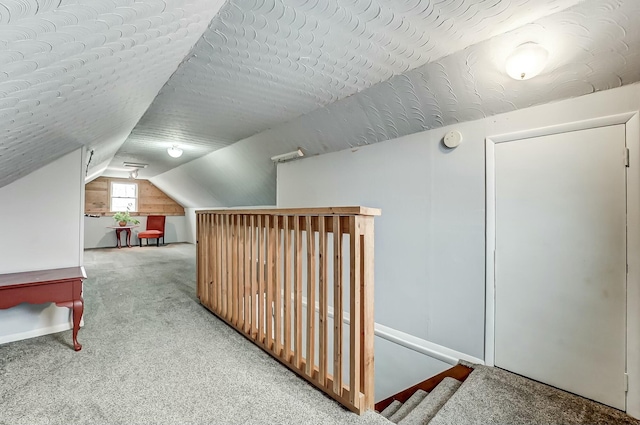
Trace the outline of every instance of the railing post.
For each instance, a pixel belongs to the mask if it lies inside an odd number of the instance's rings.
[[[360,393],[362,389],[360,384],[362,371],[361,366],[362,351],[360,347],[362,343],[361,326],[361,286],[362,282],[361,267],[361,228],[362,218],[358,216],[350,216],[349,221],[350,249],[350,356],[350,403],[357,407],[360,407]]]
[[[361,237],[362,252],[361,261],[361,270],[362,277],[360,282],[361,302],[361,315],[362,337],[361,374],[362,378],[361,387],[361,391],[364,395],[364,406],[360,406],[362,410],[368,410],[373,409],[374,405],[374,302],[374,220],[372,216],[362,217],[363,229],[363,234]]]

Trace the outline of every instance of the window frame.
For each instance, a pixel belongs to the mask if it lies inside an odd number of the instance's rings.
[[[122,199],[133,199],[134,203],[134,209],[125,209],[131,213],[137,213],[139,208],[139,185],[135,182],[126,182],[114,180],[110,180],[109,191],[109,213],[115,213],[123,210],[113,210],[113,198]],[[122,197],[113,195],[114,189],[114,184],[125,185],[130,185],[134,186],[135,190],[135,197]]]

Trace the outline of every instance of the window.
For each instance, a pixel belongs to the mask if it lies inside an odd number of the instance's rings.
[[[128,211],[133,212],[137,211],[137,183],[127,183],[111,182],[111,206],[110,210],[113,212],[122,211]]]

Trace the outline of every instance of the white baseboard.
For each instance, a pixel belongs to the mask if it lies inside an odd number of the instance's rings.
[[[448,348],[431,342],[401,331],[388,327],[378,323],[374,323],[374,335],[391,342],[419,353],[452,365],[456,365],[461,360],[476,364],[485,365],[484,360]],[[350,321],[348,312],[343,312],[343,322],[349,325]],[[334,312],[332,307],[328,307],[327,316],[333,320]],[[307,307],[307,298],[303,297],[302,303],[305,308]],[[319,303],[316,302],[315,310],[319,313]]]
[[[64,323],[48,327],[40,328],[25,332],[13,334],[2,336],[0,336],[0,344],[18,341],[26,339],[33,338],[50,334],[64,331],[72,329],[73,327],[72,323]]]
[[[23,340],[42,336],[65,331],[73,329],[73,324],[70,320],[69,322],[64,323],[47,327],[35,329],[30,331],[0,336],[0,344],[3,344]],[[80,328],[84,327],[84,318],[82,318],[80,324]]]

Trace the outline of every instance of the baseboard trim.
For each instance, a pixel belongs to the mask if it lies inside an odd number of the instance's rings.
[[[374,334],[376,336],[429,357],[436,359],[451,365],[456,365],[461,360],[476,364],[485,365],[484,360],[448,348],[414,336],[390,327],[375,322],[374,327]],[[350,321],[348,312],[343,312],[343,322],[349,325]],[[328,318],[334,319],[334,312],[332,307],[328,307]],[[303,297],[302,303],[305,308],[307,307],[307,298]],[[319,303],[316,302],[315,310],[319,313]]]
[[[73,323],[63,323],[60,324],[43,328],[40,328],[25,332],[13,334],[2,336],[0,336],[0,344],[2,344],[38,337],[51,334],[69,330],[73,328]]]

